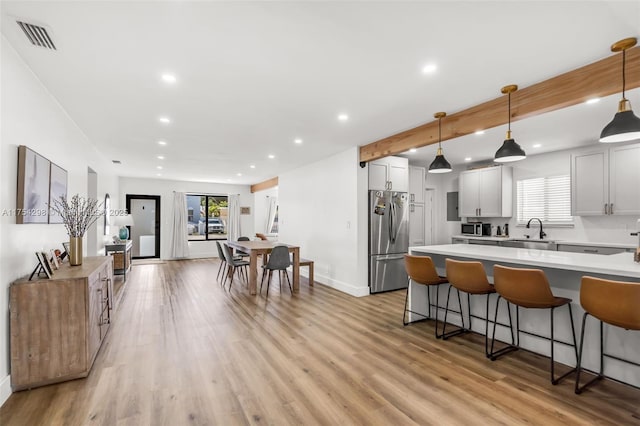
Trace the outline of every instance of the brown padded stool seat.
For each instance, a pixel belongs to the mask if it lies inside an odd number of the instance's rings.
[[[577,362],[578,354],[571,305],[571,299],[554,296],[544,272],[540,269],[512,268],[499,265],[494,265],[494,283],[495,289],[499,296],[496,305],[494,324],[497,320],[500,298],[504,298],[508,302],[507,306],[512,334],[512,344],[496,352],[492,351],[495,338],[495,326],[494,326],[490,357],[493,361],[499,356],[517,349],[519,345],[519,308],[550,309],[550,339],[544,336],[535,336],[551,340],[551,363],[550,367],[551,383],[555,385],[563,378],[574,372],[575,368],[557,378],[554,377],[554,330],[554,312],[555,308],[566,305],[568,307],[573,340],[573,344],[557,341],[574,347]],[[517,340],[515,343],[511,323],[511,316],[509,308],[509,303],[516,305],[516,320]]]
[[[444,340],[450,337],[470,331],[471,327],[471,312],[470,295],[487,295],[486,301],[485,328],[485,355],[489,357],[488,344],[488,335],[489,295],[495,293],[494,286],[489,283],[483,264],[478,261],[460,261],[446,258],[446,272],[447,278],[451,286],[448,291],[446,308],[442,335]],[[447,333],[446,330],[449,297],[451,288],[457,288],[462,326],[460,329]],[[467,298],[469,329],[465,329],[464,318],[460,301],[460,291],[467,292]]]
[[[424,319],[411,322],[415,322],[429,319],[435,319],[436,323],[435,330],[436,339],[441,337],[438,333],[438,327],[437,310],[435,318],[431,317],[431,308],[430,293],[427,288],[428,310],[428,316],[418,312],[407,310],[407,305],[408,297],[412,282],[429,287],[435,285],[437,290],[436,301],[439,295],[438,290],[440,285],[448,283],[447,279],[438,275],[434,264],[430,256],[416,256],[405,254],[405,268],[408,275],[408,284],[403,315],[403,325],[407,326],[410,322],[406,321],[406,311],[424,317]]]
[[[577,365],[577,373],[575,391],[577,395],[594,382],[603,378],[604,356],[610,356],[604,353],[603,328],[604,323],[630,330],[640,330],[640,283],[632,283],[615,281],[585,276],[581,279],[580,302],[585,312],[583,316],[580,347]],[[588,315],[591,315],[600,321],[600,367],[598,375],[581,387],[579,386],[586,320]],[[638,363],[615,357],[617,360],[640,366]]]

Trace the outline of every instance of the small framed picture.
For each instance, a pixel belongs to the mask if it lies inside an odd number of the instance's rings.
[[[54,274],[54,270],[53,265],[50,258],[48,253],[46,252],[41,252],[41,255],[44,260],[44,262],[46,265],[48,269],[50,275],[52,275]]]
[[[62,243],[64,250],[60,257],[61,261],[62,261],[66,258],[64,257],[69,257],[70,248],[69,247],[69,242],[62,242]]]
[[[38,258],[39,264],[39,268],[35,269],[38,271],[38,276],[42,271],[49,279],[52,277],[51,272],[48,266],[48,262],[45,255],[45,257],[43,257],[43,252],[36,252],[36,257]],[[36,272],[35,270],[34,273]]]
[[[58,258],[54,250],[51,250],[50,253],[50,258],[54,269],[58,270],[59,268]]]
[[[250,207],[240,207],[240,214],[243,215],[249,215],[251,214],[250,211],[251,210]]]

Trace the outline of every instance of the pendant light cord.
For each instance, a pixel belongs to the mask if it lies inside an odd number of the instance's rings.
[[[441,148],[441,118],[438,118],[439,126],[439,148]]]
[[[626,54],[625,56],[626,50],[622,50],[622,84],[623,82],[622,89],[622,98],[626,100],[625,93],[625,89],[626,81],[625,74]]]
[[[510,120],[511,116],[510,112],[511,106],[511,92],[509,92],[508,95],[508,130],[510,133]]]

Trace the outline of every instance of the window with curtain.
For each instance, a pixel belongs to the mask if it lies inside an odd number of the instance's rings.
[[[213,240],[223,240],[227,238],[228,218],[228,197],[216,195],[200,195],[190,194],[186,196],[187,202],[187,214],[188,220],[186,232],[187,232],[189,241]]]
[[[526,223],[530,219],[535,217],[540,219],[547,224],[573,224],[573,218],[571,215],[571,200],[570,175],[561,175],[559,176],[554,176],[526,179],[517,181],[517,219],[518,223]]]

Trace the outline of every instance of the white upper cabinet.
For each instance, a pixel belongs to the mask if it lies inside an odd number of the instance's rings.
[[[611,147],[602,147],[593,151],[571,155],[572,214],[576,216],[601,215],[640,215],[640,144]]]
[[[459,179],[459,206],[460,216],[465,217],[512,217],[512,193],[513,187],[512,168],[504,166],[497,166],[480,169],[461,172]]]
[[[409,166],[409,201],[413,203],[424,203],[425,191],[425,168],[423,167]]]
[[[409,172],[408,159],[400,157],[391,156],[373,161],[368,163],[369,171],[369,190],[391,190],[401,192],[407,192],[409,188]]]

